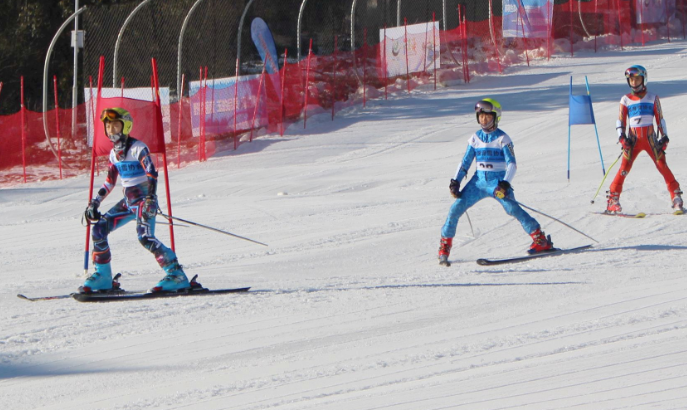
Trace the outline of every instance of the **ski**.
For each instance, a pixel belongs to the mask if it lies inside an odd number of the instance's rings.
[[[17,294],[17,297],[21,299],[33,302],[40,301],[52,300],[67,299],[72,298],[72,293],[68,294],[64,294],[46,296],[30,297],[23,294]],[[113,278],[113,289],[111,290],[98,292],[98,294],[106,295],[119,294],[123,294],[142,293],[146,291],[126,291],[120,288],[118,280],[121,276],[121,273],[117,273]]]
[[[71,298],[71,294],[54,295],[50,296],[29,297],[22,294],[17,294],[17,297],[21,299],[33,302],[38,301],[50,300],[63,299]]]
[[[202,288],[193,288],[175,292],[131,293],[110,294],[96,293],[91,294],[77,293],[71,294],[71,297],[80,302],[104,302],[125,301],[162,298],[190,296],[201,296],[247,292],[251,287],[223,289],[210,289]]]
[[[641,218],[645,218],[648,214],[641,212],[633,214],[625,213],[616,213],[600,212],[595,213],[597,214],[609,216],[612,216],[628,218],[634,218],[638,219]]]
[[[477,264],[484,266],[488,266],[521,262],[529,260],[572,253],[592,248],[593,245],[585,245],[579,247],[564,249],[555,248],[549,251],[524,256],[500,259],[477,259]]]
[[[137,299],[146,299],[170,297],[212,295],[231,293],[247,292],[251,287],[220,289],[206,289],[196,282],[197,274],[190,281],[192,288],[176,292],[159,292],[151,293],[145,290],[132,291],[128,291],[121,289],[118,280],[121,276],[120,272],[113,277],[113,289],[105,291],[100,291],[92,293],[84,293],[76,292],[68,294],[53,295],[47,296],[30,297],[23,294],[17,294],[18,298],[32,302],[50,300],[68,299],[72,298],[80,302],[100,302],[119,301]]]

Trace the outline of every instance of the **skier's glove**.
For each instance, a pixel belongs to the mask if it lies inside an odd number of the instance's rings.
[[[85,218],[89,221],[97,222],[101,219],[102,215],[98,210],[100,202],[96,197],[90,201],[88,206],[85,211]]]
[[[449,187],[450,189],[451,195],[456,199],[461,197],[460,184],[460,182],[454,179],[451,179]]]
[[[657,147],[661,149],[662,151],[666,151],[669,141],[669,139],[667,135],[663,135],[657,142]]]
[[[634,141],[626,136],[623,132],[619,137],[619,141],[624,149],[628,150],[633,147],[634,143]]]
[[[494,197],[499,199],[503,199],[508,196],[511,190],[512,190],[511,186],[509,182],[504,180],[500,180],[498,184],[493,193]]]
[[[156,195],[146,196],[144,203],[143,202],[142,215],[149,219],[150,219],[156,216],[158,208],[157,198]]]

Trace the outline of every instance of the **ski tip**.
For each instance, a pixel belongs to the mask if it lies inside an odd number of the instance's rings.
[[[17,294],[17,297],[21,299],[31,301],[31,299],[26,296],[22,294]]]
[[[635,215],[635,218],[642,218],[646,217],[646,214],[642,212],[640,212]]]
[[[677,210],[673,212],[673,215],[683,215],[685,212],[682,210]]]

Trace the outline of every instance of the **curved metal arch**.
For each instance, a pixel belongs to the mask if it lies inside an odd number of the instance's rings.
[[[189,21],[191,16],[195,10],[202,0],[197,0],[192,6],[186,16],[181,27],[180,32],[178,43],[177,68],[177,86],[176,91],[178,94],[181,89],[181,65],[183,45],[183,37],[187,27]],[[179,100],[184,96],[178,95]]]
[[[357,0],[353,0],[351,10],[351,50],[354,51],[355,49],[355,11]]]
[[[151,0],[143,0],[127,17],[122,26],[118,34],[115,46],[113,66],[113,88],[117,86],[117,63],[120,44],[124,32],[127,26],[135,14],[146,4]]]
[[[43,90],[42,103],[43,111],[42,116],[44,131],[48,145],[55,156],[59,161],[59,156],[51,143],[48,129],[47,110],[48,79],[48,68],[51,55],[56,42],[58,38],[67,26],[72,21],[81,13],[86,10],[87,6],[83,6],[74,13],[66,20],[65,20],[56,33],[51,42],[48,49],[44,65],[43,82]]]
[[[297,23],[297,61],[300,61],[301,57],[301,39],[302,15],[306,4],[308,0],[303,0],[300,7]]]
[[[245,7],[239,22],[237,38],[237,55],[236,60],[237,58],[236,76],[238,77],[240,73],[241,42],[242,34],[242,29],[245,17],[249,8],[252,4],[254,0],[250,0]]]

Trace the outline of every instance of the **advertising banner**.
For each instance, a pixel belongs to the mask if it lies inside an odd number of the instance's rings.
[[[553,0],[503,0],[503,11],[502,26],[504,38],[547,38],[551,30],[551,26],[553,15]]]
[[[386,28],[386,49],[384,49],[384,30],[380,29],[380,51],[384,53],[381,57],[382,65],[386,56],[387,76],[391,77],[424,71],[428,69],[440,68],[440,49],[439,22],[407,25],[407,62],[406,58],[406,26]]]
[[[202,95],[205,94],[205,126],[206,134],[215,135],[234,131],[235,96],[238,95],[238,104],[236,108],[236,130],[249,130],[253,124],[253,117],[255,113],[255,102],[257,98],[260,79],[261,75],[238,76],[238,93],[235,89],[237,77],[233,77],[207,80],[207,89],[202,90],[200,81],[189,81],[189,95],[191,99],[191,121],[194,137],[198,137],[200,133],[200,122]],[[267,125],[267,117],[265,87],[263,83],[260,100],[260,104],[255,121],[254,126],[259,127]]]

